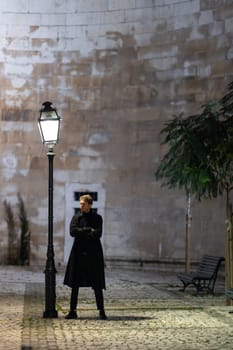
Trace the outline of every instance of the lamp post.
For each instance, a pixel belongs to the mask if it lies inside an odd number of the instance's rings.
[[[53,160],[55,155],[54,150],[54,146],[58,143],[61,118],[58,115],[55,108],[51,107],[52,103],[47,101],[43,103],[43,107],[40,111],[40,115],[38,119],[38,125],[42,142],[48,146],[48,168],[49,172],[48,187],[48,236],[47,257],[45,271],[45,310],[43,314],[43,318],[57,318],[58,314],[56,308],[56,273],[54,257],[53,236]]]

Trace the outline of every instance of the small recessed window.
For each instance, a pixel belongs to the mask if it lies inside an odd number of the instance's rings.
[[[75,201],[79,201],[80,197],[83,195],[87,194],[91,195],[92,199],[93,197],[93,202],[98,201],[98,192],[79,192],[75,191],[74,194],[74,199]]]
[[[94,202],[97,202],[98,200],[98,192],[91,192],[87,191],[83,192],[79,191],[74,191],[73,194],[75,203],[76,201],[79,202],[81,196],[88,194],[92,197],[93,200],[93,205],[95,204]],[[80,212],[79,203],[76,205],[78,206],[74,208],[74,214],[76,214]],[[93,206],[92,208],[92,211],[96,212],[97,214],[98,210],[98,209]]]

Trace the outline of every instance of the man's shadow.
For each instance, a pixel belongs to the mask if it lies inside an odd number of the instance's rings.
[[[137,316],[114,316],[108,315],[108,316],[107,320],[102,320],[102,322],[115,321],[137,321],[148,320],[152,319],[151,317]],[[98,317],[90,317],[80,316],[79,315],[78,320],[98,320],[100,321]]]

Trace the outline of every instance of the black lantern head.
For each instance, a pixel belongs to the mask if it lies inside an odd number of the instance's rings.
[[[38,125],[40,133],[42,143],[47,144],[49,148],[50,148],[57,144],[59,140],[60,123],[61,119],[58,115],[56,109],[52,107],[52,103],[47,101],[47,102],[42,103],[44,107],[40,110],[40,116],[38,119]]]

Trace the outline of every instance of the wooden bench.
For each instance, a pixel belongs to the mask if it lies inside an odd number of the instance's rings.
[[[178,274],[177,276],[182,282],[184,287],[182,289],[184,292],[187,286],[192,285],[196,288],[196,295],[203,291],[207,291],[209,293],[214,294],[214,289],[217,276],[221,263],[225,259],[222,257],[220,257],[205,255],[202,259],[196,272],[184,273]]]

